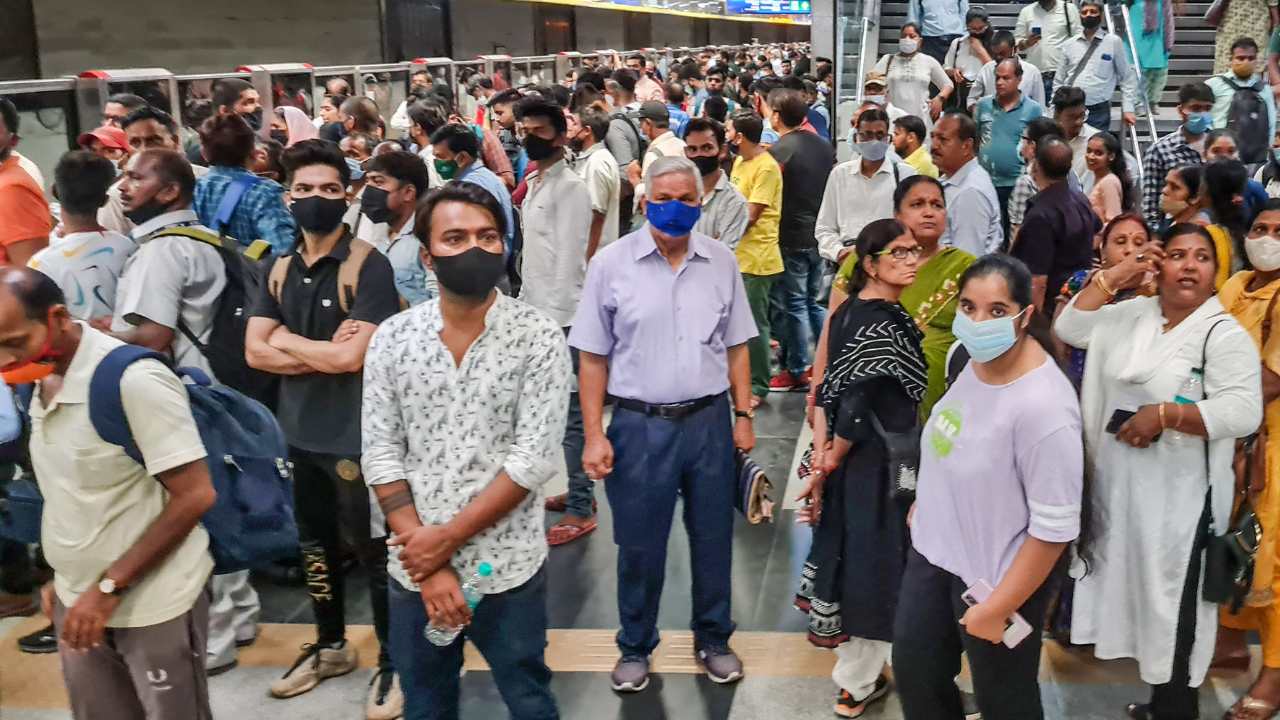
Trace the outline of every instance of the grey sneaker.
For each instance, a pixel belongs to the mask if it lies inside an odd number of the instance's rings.
[[[716,683],[723,684],[736,682],[743,677],[743,664],[734,651],[726,646],[712,646],[697,650],[696,656],[697,660],[705,668],[708,678]]]
[[[285,675],[271,684],[270,693],[273,697],[281,699],[294,697],[312,690],[324,679],[341,676],[353,671],[358,666],[358,657],[354,648],[344,641],[342,645],[336,648],[325,645],[311,644],[303,645],[303,653]]]
[[[618,661],[611,675],[611,682],[613,691],[630,693],[639,692],[645,689],[649,682],[649,658],[640,656],[624,656]]]

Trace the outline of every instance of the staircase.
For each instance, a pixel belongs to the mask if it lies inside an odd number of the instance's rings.
[[[1176,43],[1170,58],[1168,81],[1156,114],[1156,133],[1161,136],[1177,128],[1181,122],[1176,111],[1178,89],[1183,83],[1206,79],[1212,74],[1215,36],[1216,32],[1205,23],[1203,16],[1210,4],[1205,2],[1191,2],[1186,4],[1184,16],[1176,17]],[[881,4],[879,35],[881,53],[895,50],[902,25],[906,22],[908,3],[894,0]],[[985,3],[973,2],[972,7],[983,7],[989,13],[993,29],[1013,31],[1018,14],[1025,5],[1016,3]],[[1151,141],[1149,126],[1143,118],[1139,118],[1138,128],[1140,141],[1144,147]],[[1118,32],[1122,32],[1120,11],[1112,9],[1112,17]],[[1117,92],[1114,129],[1119,130],[1119,96]],[[851,76],[856,70],[845,69],[846,81],[852,80]],[[1136,16],[1133,21],[1139,29],[1142,19]],[[1259,41],[1259,45],[1265,47],[1264,39]]]

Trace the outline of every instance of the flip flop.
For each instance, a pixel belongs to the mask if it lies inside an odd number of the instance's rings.
[[[547,497],[544,504],[545,510],[549,512],[554,512],[563,513],[567,511],[567,507],[566,503],[567,495],[562,495]],[[598,501],[593,498],[592,505],[592,513],[595,514],[598,510]]]
[[[560,524],[554,526],[547,532],[547,541],[549,546],[553,547],[565,544],[595,530],[598,526],[596,521],[592,520],[583,526]]]
[[[1237,704],[1224,715],[1224,720],[1269,720],[1277,716],[1277,706],[1267,702],[1245,695]],[[1250,714],[1242,716],[1241,712]]]

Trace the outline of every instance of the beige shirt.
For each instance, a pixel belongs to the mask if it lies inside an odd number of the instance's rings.
[[[35,474],[44,499],[41,539],[45,556],[55,572],[55,587],[59,600],[69,608],[85,592],[98,583],[111,564],[118,560],[159,516],[168,501],[168,492],[153,476],[206,457],[182,382],[159,362],[143,359],[124,372],[120,387],[124,411],[146,465],[145,469],[126,456],[122,448],[101,439],[90,424],[87,402],[91,377],[106,353],[123,344],[79,321],[83,336],[61,388],[46,409],[37,390],[30,407],[31,427],[30,452]],[[203,590],[213,567],[206,530],[200,524],[155,568],[124,591],[118,608],[106,624],[110,627],[143,627],[163,623],[189,611]]]
[[[598,248],[604,248],[619,238],[619,227],[620,198],[619,193],[620,179],[619,168],[616,161],[603,142],[598,142],[577,157],[574,164],[574,170],[583,179],[591,198],[591,211],[602,213],[605,217]]]

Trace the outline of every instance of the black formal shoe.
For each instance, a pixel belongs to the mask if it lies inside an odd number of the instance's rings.
[[[46,627],[21,638],[17,641],[19,648],[22,652],[34,654],[48,654],[57,652],[58,644],[54,626],[51,624]]]

